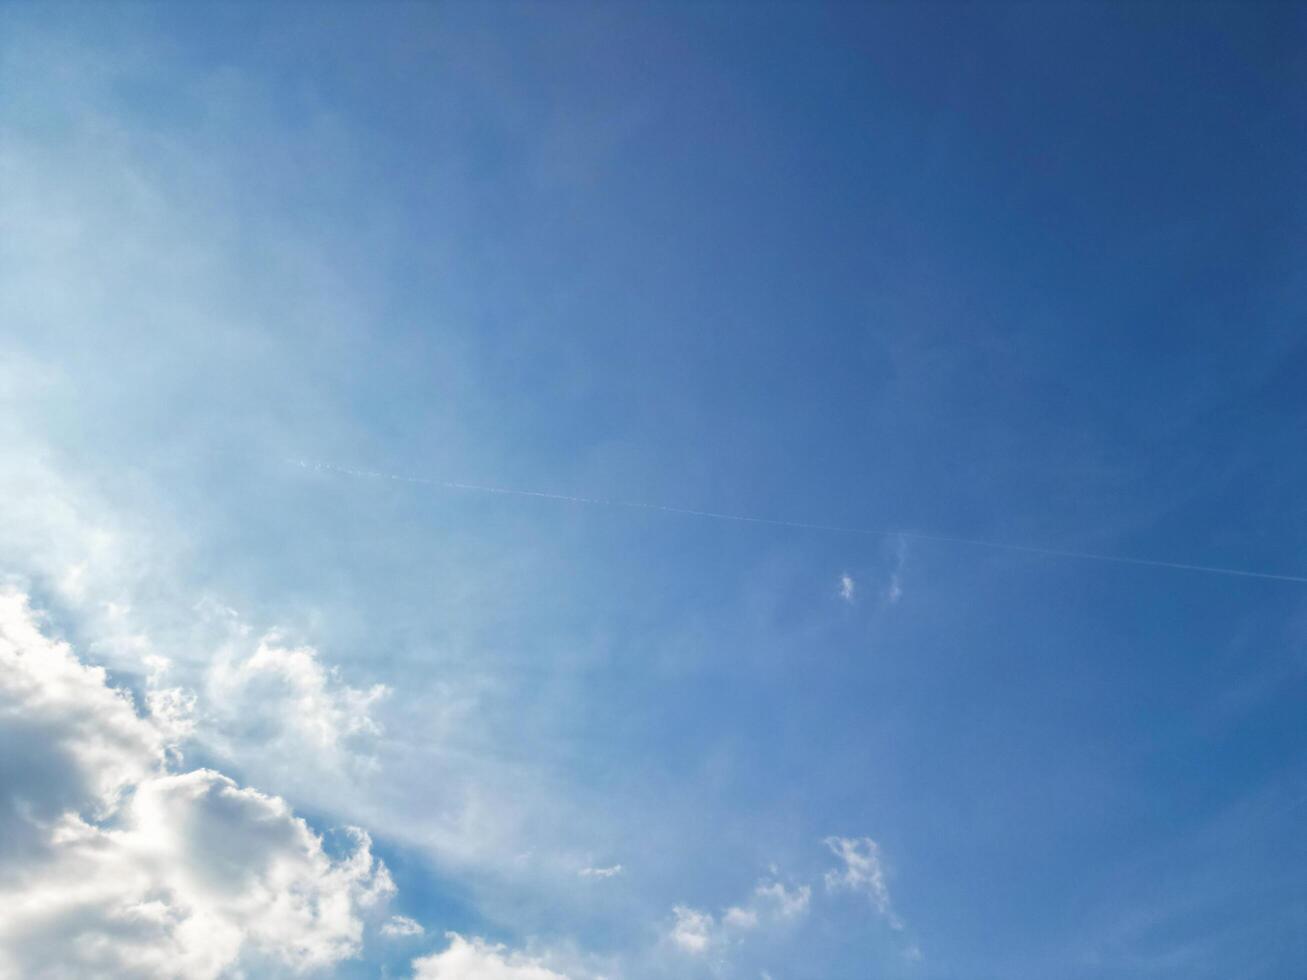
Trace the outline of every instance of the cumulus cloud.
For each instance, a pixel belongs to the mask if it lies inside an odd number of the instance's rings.
[[[827,872],[824,879],[828,891],[844,889],[861,892],[869,896],[879,914],[883,916],[893,929],[902,930],[903,924],[893,909],[877,842],[868,837],[850,838],[833,836],[825,839],[824,844],[842,861],[842,866]]]
[[[413,961],[414,980],[568,980],[567,976],[549,969],[538,959],[519,953],[509,952],[501,945],[491,945],[478,938],[468,940],[456,933],[448,933],[450,944],[447,950]]]
[[[393,938],[419,936],[424,934],[425,930],[422,925],[413,919],[405,916],[395,915],[381,926],[380,931],[382,935]]]
[[[67,644],[46,637],[23,595],[0,593],[0,740],[6,747],[0,761],[0,893],[0,975],[214,978],[259,962],[299,971],[327,966],[360,952],[364,913],[394,890],[386,868],[372,856],[367,834],[348,830],[349,847],[337,855],[280,799],[244,787],[212,769],[170,774],[166,768],[166,736],[152,718],[139,715],[129,695],[110,686],[103,670],[82,664]]]
[[[688,953],[699,954],[706,952],[711,944],[714,930],[714,920],[712,915],[683,905],[678,905],[673,908],[674,921],[668,935],[671,942],[678,948]]]
[[[374,707],[391,692],[379,683],[365,689],[351,687],[340,678],[338,669],[322,664],[315,647],[288,644],[274,631],[260,639],[248,656],[238,641],[223,649],[206,676],[206,692],[216,718],[214,727],[229,743],[254,739],[276,751],[311,758],[322,764],[361,758],[362,741],[380,734],[380,727],[373,717]]]
[[[144,660],[147,671],[146,705],[151,718],[165,739],[171,754],[176,758],[180,758],[180,745],[195,734],[197,698],[193,692],[179,686],[164,686],[171,664],[168,659],[156,654],[150,654]]]
[[[157,776],[139,783],[118,827],[97,826],[68,813],[51,829],[48,859],[5,890],[6,921],[0,927],[0,946],[21,975],[60,973],[121,976],[206,978],[219,976],[243,958],[265,957],[296,970],[327,966],[359,952],[362,930],[360,911],[393,890],[387,873],[371,856],[368,836],[356,830],[352,852],[336,859],[326,854],[321,840],[278,799],[238,785],[218,772],[198,770],[186,774]]]
[[[78,663],[67,644],[43,636],[23,594],[10,591],[0,593],[0,731],[5,749],[0,755],[0,858],[7,863],[32,854],[39,839],[62,814],[75,811],[95,820],[111,813],[130,788],[155,771],[162,761],[163,741],[154,727],[137,715],[130,697],[107,686],[105,670]]]

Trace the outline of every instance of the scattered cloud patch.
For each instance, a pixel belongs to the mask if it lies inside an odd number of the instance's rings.
[[[759,883],[754,892],[754,903],[771,910],[774,916],[781,919],[794,919],[806,913],[810,904],[811,888],[807,885],[801,885],[789,890],[780,881],[769,883]]]
[[[604,879],[615,877],[623,873],[623,867],[620,863],[607,867],[588,867],[580,869],[578,873],[580,877]]]
[[[383,936],[394,938],[410,937],[423,935],[425,931],[424,927],[413,919],[405,916],[394,915],[381,926],[380,931]]]
[[[547,968],[540,960],[518,953],[509,952],[501,945],[491,945],[478,938],[468,940],[456,933],[449,933],[450,946],[442,952],[418,959],[413,962],[414,980],[568,980],[567,976]]]
[[[850,574],[845,573],[840,576],[838,594],[841,599],[847,603],[851,603],[855,600],[856,585],[855,581]]]
[[[768,927],[775,927],[798,919],[808,910],[812,889],[805,884],[790,888],[777,881],[762,881],[756,885],[746,902],[726,908],[717,919],[709,913],[681,905],[673,907],[674,920],[667,937],[674,946],[684,952],[698,956],[712,950],[723,951],[732,944],[742,942],[744,935]]]
[[[678,905],[673,908],[674,922],[669,933],[669,939],[676,947],[690,954],[701,954],[707,951],[711,943],[714,929],[714,920],[712,915],[683,905]]]
[[[721,925],[744,931],[752,930],[764,923],[774,923],[796,919],[808,911],[811,895],[811,888],[803,884],[789,889],[780,881],[763,881],[756,885],[747,903],[729,908],[722,914]]]
[[[901,930],[904,925],[893,910],[877,843],[869,837],[849,838],[833,836],[825,839],[824,844],[842,861],[842,866],[827,872],[824,878],[826,888],[831,891],[844,889],[861,892],[869,896],[878,913],[885,918],[892,929]]]
[[[729,927],[742,930],[751,930],[757,927],[759,919],[756,910],[736,906],[727,909],[723,914],[722,919],[723,924]]]

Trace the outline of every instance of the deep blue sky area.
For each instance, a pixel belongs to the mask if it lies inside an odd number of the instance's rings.
[[[390,909],[424,925],[421,939],[367,935],[337,975],[528,980],[611,978],[1295,979],[1307,974],[1307,78],[1307,6],[1294,3],[457,3],[7,4],[0,8],[0,154],[11,177],[3,339],[18,452],[97,502],[67,507],[134,543],[129,578],[108,576],[103,597],[60,592],[44,530],[4,538],[6,561],[94,661],[101,600],[131,607],[204,696],[219,697],[196,617],[220,608],[318,650],[334,684],[385,686],[360,764],[310,778],[216,708],[202,710],[187,756],[284,797],[316,827],[366,826],[399,885]],[[502,944],[500,972],[415,973],[409,961],[445,949],[447,931]],[[828,838],[867,842],[876,877],[857,879]],[[808,896],[790,910],[759,885]]]

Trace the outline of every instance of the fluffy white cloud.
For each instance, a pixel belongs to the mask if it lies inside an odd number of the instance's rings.
[[[426,932],[421,924],[411,918],[399,915],[395,915],[382,925],[380,931],[382,935],[393,938],[409,937],[422,935]]]
[[[507,952],[503,946],[488,944],[476,937],[470,941],[455,933],[449,933],[450,945],[445,951],[413,961],[414,980],[568,980],[567,976],[547,968],[537,959],[518,953]]]
[[[365,911],[394,890],[385,868],[372,857],[367,834],[349,830],[352,847],[342,855],[328,854],[321,839],[281,800],[244,787],[210,769],[172,775],[165,770],[165,737],[151,718],[138,716],[130,696],[109,686],[104,670],[81,664],[67,645],[44,636],[23,595],[0,593],[0,740],[7,749],[0,757],[0,906],[0,976],[81,976],[213,978],[249,963],[267,972],[323,967],[359,952]]]
[[[65,643],[50,640],[41,633],[23,595],[10,591],[0,593],[0,737],[4,747],[0,761],[0,859],[7,866],[34,856],[47,829],[66,812],[81,813],[93,819],[107,816],[131,787],[156,770],[162,761],[163,742],[154,727],[137,716],[130,698],[107,686],[104,669],[81,665]]]
[[[895,930],[901,930],[904,925],[893,910],[883,868],[881,863],[879,844],[868,837],[850,838],[833,836],[825,839],[824,843],[842,861],[842,867],[828,871],[825,876],[825,883],[828,890],[846,889],[863,892],[869,896],[878,911]]]
[[[179,759],[181,754],[180,745],[195,734],[197,697],[193,692],[179,686],[165,686],[165,679],[171,665],[167,658],[152,653],[143,659],[147,672],[145,698],[149,716],[166,741],[171,755]]]
[[[678,905],[673,908],[674,921],[668,937],[675,946],[684,951],[693,954],[701,954],[708,950],[713,938],[714,922],[712,915],[686,906]]]
[[[289,750],[307,751],[316,759],[336,759],[343,747],[363,736],[376,736],[381,730],[371,714],[375,704],[389,694],[387,686],[378,684],[366,689],[353,688],[341,681],[336,670],[322,665],[313,646],[289,646],[274,632],[259,640],[253,652],[245,657],[229,647],[222,652],[207,675],[207,693],[215,711],[221,713],[223,731],[246,735],[257,733],[261,742]]]

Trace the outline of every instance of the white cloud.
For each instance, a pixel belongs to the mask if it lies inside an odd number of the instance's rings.
[[[794,919],[806,912],[810,903],[811,889],[808,885],[800,885],[791,890],[779,882],[760,883],[754,890],[755,903],[771,909],[775,916],[782,919]]]
[[[107,687],[104,670],[79,664],[66,644],[48,639],[40,631],[23,595],[0,591],[0,774],[0,872],[9,877],[30,865],[39,864],[49,849],[48,837],[64,813],[72,812],[96,820],[110,815],[135,784],[155,772],[163,759],[163,742],[152,726],[137,716],[130,698]]]
[[[740,930],[750,930],[757,927],[759,920],[756,910],[735,906],[727,909],[722,916],[723,925]]]
[[[449,933],[450,945],[445,951],[413,961],[414,980],[569,980],[566,976],[547,968],[540,960],[518,953],[508,952],[502,945],[491,945],[476,937],[469,941],[456,933]]]
[[[691,954],[700,954],[705,952],[711,944],[714,927],[714,921],[712,915],[681,905],[673,907],[674,922],[668,935],[672,943],[680,949]]]
[[[774,927],[796,920],[808,910],[812,889],[805,884],[790,888],[777,881],[759,881],[746,902],[725,908],[717,920],[712,914],[682,905],[673,907],[674,919],[666,938],[681,951],[695,955],[703,955],[713,948],[721,952],[730,944],[742,941],[742,935],[766,926]]]
[[[583,868],[578,871],[578,875],[582,877],[604,879],[615,877],[623,873],[623,867],[620,863],[607,867],[589,867]]]
[[[179,746],[194,734],[196,725],[196,697],[193,692],[178,686],[163,686],[171,664],[167,658],[154,654],[145,657],[144,661],[147,671],[146,703],[150,716],[168,744],[171,756],[180,760],[181,750]]]
[[[853,603],[855,596],[856,584],[851,575],[845,573],[840,576],[838,593],[841,599],[849,603]]]
[[[413,919],[405,916],[395,915],[381,926],[380,931],[382,935],[393,938],[418,936],[424,934],[425,930],[422,925]]]
[[[811,888],[804,884],[791,889],[778,881],[765,881],[757,883],[746,905],[729,907],[723,914],[721,921],[724,926],[743,931],[755,929],[761,924],[797,919],[807,911],[811,896]]]
[[[340,678],[338,670],[323,665],[315,648],[307,645],[290,646],[274,631],[259,640],[253,652],[245,655],[238,640],[223,649],[205,677],[205,689],[214,719],[213,727],[228,745],[252,739],[286,757],[313,759],[318,765],[367,760],[360,752],[364,743],[382,732],[372,713],[377,704],[391,693],[385,685],[377,684],[365,689],[351,687]]]
[[[353,846],[341,857],[328,854],[321,839],[279,799],[245,787],[210,769],[172,775],[165,770],[165,736],[150,717],[139,717],[129,696],[110,687],[103,670],[80,663],[68,645],[45,637],[22,595],[0,593],[0,761],[0,904],[0,975],[216,978],[249,962],[278,963],[293,970],[324,967],[356,954],[360,948],[363,913],[394,890],[386,869],[372,857],[369,838],[361,831],[348,831]]]
[[[881,863],[879,845],[869,837],[849,838],[833,836],[825,839],[824,843],[842,862],[842,868],[834,869],[827,872],[824,879],[828,890],[846,889],[865,893],[870,897],[877,910],[894,930],[901,930],[904,925],[893,910],[883,868]]]

